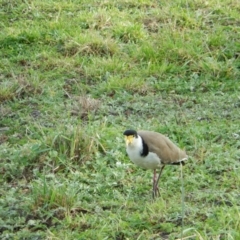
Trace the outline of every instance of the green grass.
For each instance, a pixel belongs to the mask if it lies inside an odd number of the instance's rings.
[[[240,5],[238,0],[181,1],[158,1],[142,0],[98,1],[94,0],[72,1],[10,1],[2,0],[0,11],[0,171],[0,239],[147,239],[209,239],[240,239],[240,206],[239,202],[240,174],[240,132],[239,128],[240,110],[240,27]],[[164,170],[160,185],[161,196],[154,202],[151,198],[151,184],[152,172],[140,169],[131,163],[125,153],[125,145],[122,133],[127,128],[152,130],[163,133],[188,152],[189,162],[183,167],[185,196],[184,205],[184,222],[182,227],[182,204],[180,168],[176,166],[169,166]]]

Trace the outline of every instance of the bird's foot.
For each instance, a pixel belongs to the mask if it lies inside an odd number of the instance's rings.
[[[158,186],[154,186],[153,189],[152,193],[153,199],[154,199],[159,196],[160,196],[160,192]]]

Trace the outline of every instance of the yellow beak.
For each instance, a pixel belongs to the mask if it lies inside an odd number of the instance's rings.
[[[125,136],[126,145],[129,146],[127,145],[132,144],[134,137],[133,135],[128,135],[130,136]]]

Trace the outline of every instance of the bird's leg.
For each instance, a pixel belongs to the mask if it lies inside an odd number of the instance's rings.
[[[155,181],[155,189],[154,187],[156,193],[157,191],[160,196],[160,193],[158,188],[158,184],[163,170],[165,166],[166,165],[162,165],[162,166],[160,170],[159,175],[156,181],[156,178]]]
[[[154,169],[153,180],[153,193],[152,191],[153,200],[156,196],[157,197],[158,194],[159,196],[159,191],[158,187],[156,183],[157,183],[156,178],[156,169]]]
[[[156,169],[154,169],[153,182],[153,191],[152,196],[153,194],[153,199],[161,194],[160,193],[158,186],[159,181],[163,170],[165,166],[166,165],[162,165],[161,169],[160,170],[158,178],[156,180]]]
[[[156,177],[156,171],[154,168],[153,177],[153,183],[152,196],[154,200],[155,197],[155,191]]]

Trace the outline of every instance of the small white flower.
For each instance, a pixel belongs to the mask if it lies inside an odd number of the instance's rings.
[[[121,167],[122,165],[122,163],[118,161],[117,160],[116,165],[117,167]]]

